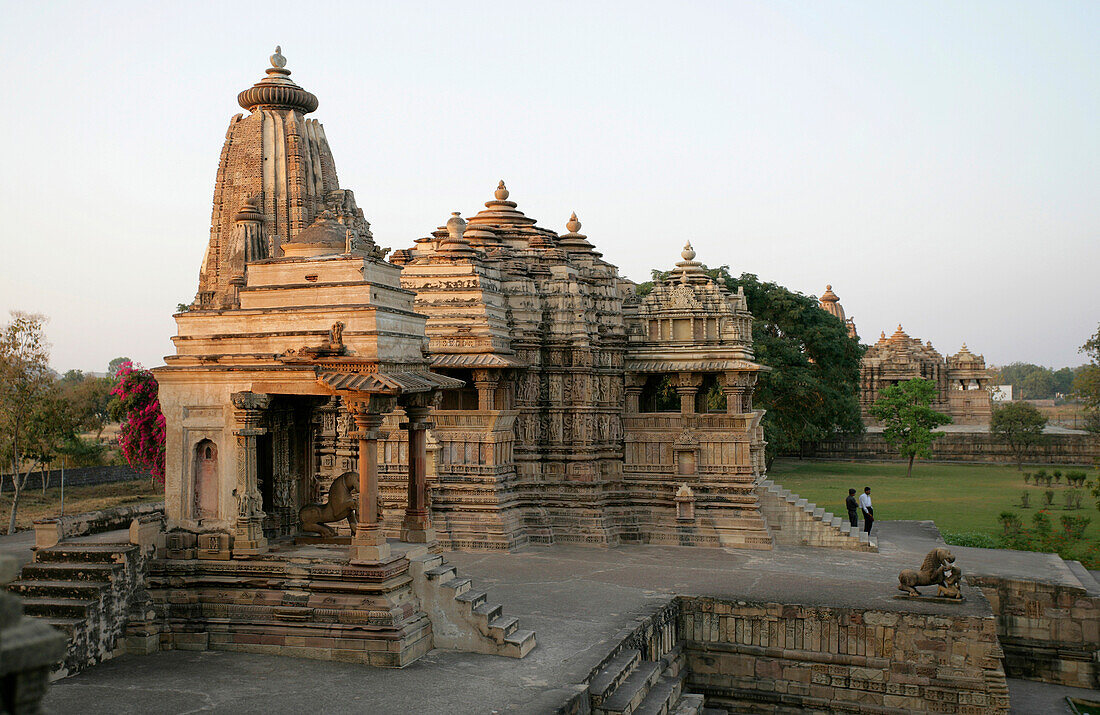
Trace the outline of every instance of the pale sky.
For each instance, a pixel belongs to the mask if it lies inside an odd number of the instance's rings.
[[[1057,367],[1085,362],[1077,350],[1100,323],[1096,284],[1100,251],[1100,2],[599,2],[553,3],[11,2],[0,3],[0,62],[7,105],[0,119],[4,147],[0,186],[0,323],[12,308],[48,314],[54,367],[101,371],[119,354],[156,367],[172,349],[174,306],[192,301],[207,240],[217,160],[238,93],[261,78],[275,44],[281,45],[294,80],[315,94],[343,187],[353,189],[380,245],[401,248],[443,223],[452,210],[473,215],[503,177],[521,210],[558,232],[575,209],[589,238],[624,275],[639,281],[674,264],[686,239],[702,259],[818,296],[830,282],[867,343],[898,325],[948,354],[965,342],[992,363],[1027,361]]]

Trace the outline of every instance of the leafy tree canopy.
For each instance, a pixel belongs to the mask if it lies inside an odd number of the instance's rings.
[[[990,426],[990,432],[1005,441],[1013,452],[1019,470],[1025,456],[1032,446],[1039,443],[1043,438],[1043,431],[1047,423],[1047,418],[1032,404],[1025,402],[1010,402],[993,408]]]
[[[1074,380],[1073,387],[1075,394],[1092,410],[1100,410],[1100,326],[1098,326],[1097,332],[1081,347],[1081,351],[1089,356],[1092,362],[1077,373]]]
[[[858,402],[860,363],[863,351],[857,339],[849,338],[845,322],[821,309],[815,298],[795,292],[773,282],[763,282],[755,274],[745,273],[738,278],[732,277],[727,266],[704,268],[709,276],[735,293],[742,288],[753,318],[754,353],[756,361],[773,369],[761,374],[754,396],[754,407],[765,409],[764,425],[769,465],[776,454],[797,451],[805,444],[826,439],[837,433],[857,433],[863,430]],[[638,285],[638,296],[648,295],[656,281],[666,279],[667,273],[653,270],[653,280]]]
[[[935,384],[923,378],[916,378],[892,385],[880,391],[878,399],[871,408],[872,415],[883,424],[883,437],[904,458],[908,459],[907,477],[911,475],[913,464],[916,458],[928,458],[934,436],[932,429],[953,422],[950,416],[933,410],[930,406],[937,394]]]

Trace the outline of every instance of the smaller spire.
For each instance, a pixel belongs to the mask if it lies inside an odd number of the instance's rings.
[[[467,226],[466,221],[461,217],[459,212],[452,212],[451,216],[446,223],[447,236],[439,246],[438,252],[458,257],[475,255],[476,253],[464,236]]]
[[[559,237],[557,242],[558,246],[573,254],[581,254],[586,253],[593,254],[597,256],[601,255],[593,250],[593,245],[587,241],[587,236],[578,232],[582,225],[574,211],[566,224],[567,232]]]

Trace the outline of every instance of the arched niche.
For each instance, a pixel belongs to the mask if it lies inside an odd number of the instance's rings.
[[[193,461],[193,473],[194,495],[193,514],[195,519],[217,518],[219,502],[219,484],[218,449],[214,442],[208,439],[203,439],[195,445]]]

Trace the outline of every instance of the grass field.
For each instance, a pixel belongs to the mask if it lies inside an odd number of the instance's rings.
[[[65,493],[65,512],[69,514],[92,511],[127,504],[161,500],[164,496],[163,486],[154,486],[148,479],[79,487],[67,487]],[[21,494],[16,524],[18,529],[30,528],[36,519],[60,514],[60,488],[48,488],[44,497],[41,489],[26,490]],[[6,489],[0,496],[0,534],[6,533],[12,502],[11,484],[5,480]]]
[[[777,483],[839,516],[846,516],[844,502],[849,486],[861,494],[864,486],[871,486],[876,520],[934,520],[941,531],[962,532],[979,532],[995,535],[1001,532],[998,516],[1003,510],[1015,511],[1029,524],[1032,515],[1042,504],[1045,487],[1025,486],[1022,473],[1013,466],[928,463],[915,463],[912,477],[905,478],[905,463],[871,462],[827,462],[788,460],[777,460],[769,471],[769,477]],[[1100,541],[1100,514],[1090,493],[1085,492],[1081,510],[1063,510],[1063,495],[1070,487],[1054,485],[1054,508],[1049,510],[1055,528],[1059,528],[1059,515],[1066,514],[1091,517],[1092,521],[1086,532],[1086,538]],[[1030,494],[1031,509],[1020,508],[1021,496],[1026,489]],[[1082,467],[1044,466],[1048,474],[1054,469],[1084,471]],[[1097,470],[1088,470],[1089,480],[1096,482]]]

